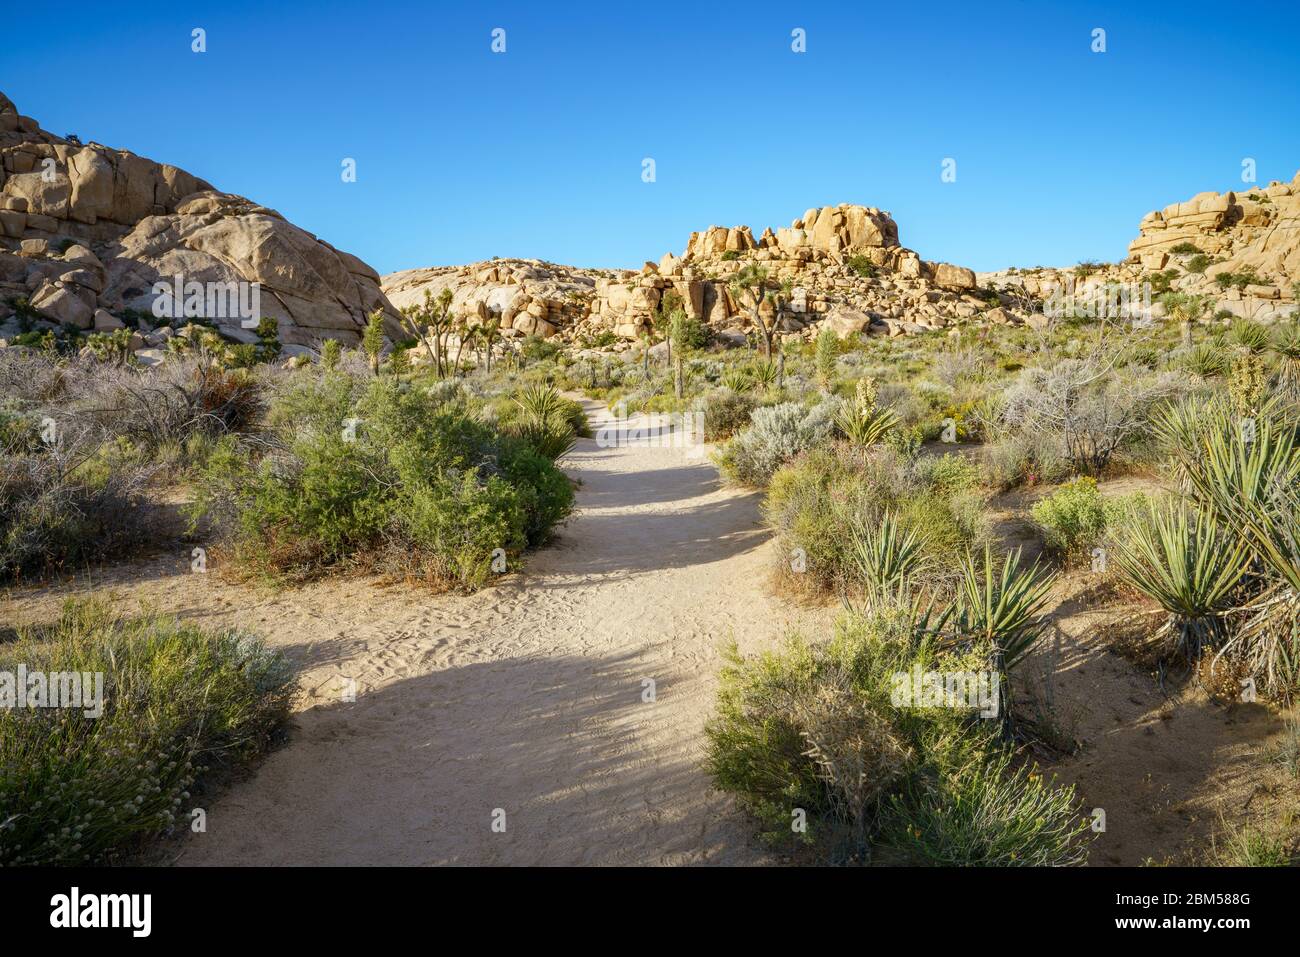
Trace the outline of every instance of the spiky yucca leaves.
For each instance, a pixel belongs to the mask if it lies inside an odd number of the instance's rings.
[[[1204,341],[1196,345],[1183,354],[1182,365],[1189,371],[1204,378],[1224,375],[1228,369],[1229,361],[1222,346],[1212,341]]]
[[[554,461],[568,453],[575,444],[576,434],[569,417],[568,403],[553,386],[533,386],[524,390],[514,399],[521,412],[520,420],[515,427],[516,434],[534,447],[536,451]]]
[[[962,574],[952,620],[958,634],[987,648],[1001,671],[1008,672],[1029,653],[1045,632],[1047,624],[1043,614],[1048,592],[1055,578],[1055,574],[1043,571],[1036,562],[1030,567],[1023,567],[1021,550],[1017,549],[1005,555],[1000,564],[993,557],[990,547],[986,545],[980,559],[968,553],[962,564]]]
[[[722,375],[720,380],[721,384],[735,392],[740,393],[748,391],[754,384],[753,376],[746,369],[733,367],[726,370]]]
[[[1226,339],[1232,345],[1253,352],[1261,352],[1268,347],[1270,337],[1267,329],[1261,323],[1248,319],[1238,319],[1230,326]]]
[[[1282,395],[1292,400],[1300,398],[1300,324],[1291,322],[1274,326],[1271,347],[1277,361],[1276,376],[1275,380],[1277,391]]]
[[[1224,616],[1232,604],[1232,592],[1242,579],[1249,553],[1243,542],[1230,534],[1205,513],[1179,502],[1150,506],[1144,520],[1129,526],[1128,534],[1118,540],[1117,566],[1123,580],[1155,601],[1170,615],[1158,634],[1176,633],[1178,647],[1194,658],[1205,644],[1220,644],[1228,632]]]
[[[1225,401],[1206,407],[1206,417],[1199,430],[1188,427],[1188,409],[1167,415],[1156,427],[1168,441],[1195,503],[1248,550],[1247,569],[1263,583],[1243,609],[1246,618],[1219,653],[1240,655],[1265,684],[1286,698],[1300,677],[1300,544],[1297,540],[1300,517],[1300,444],[1294,426],[1287,425],[1276,399],[1265,404],[1255,416],[1237,416]]]
[[[865,446],[877,443],[888,433],[897,428],[899,421],[897,416],[890,408],[877,406],[877,392],[874,382],[867,378],[858,380],[854,402],[841,408],[836,417],[836,427],[855,445]]]
[[[854,566],[864,582],[869,596],[903,592],[921,563],[922,542],[913,530],[901,530],[892,513],[886,512],[877,525],[866,527],[860,526],[851,530],[852,541],[851,558]]]
[[[767,388],[776,384],[779,378],[779,369],[777,363],[772,361],[767,361],[753,364],[747,371],[750,377],[757,385],[763,388]]]

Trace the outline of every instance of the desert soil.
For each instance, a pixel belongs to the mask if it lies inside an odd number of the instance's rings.
[[[761,494],[723,487],[705,455],[638,444],[607,447],[585,438],[563,462],[580,486],[577,513],[553,544],[529,557],[526,568],[471,596],[440,595],[353,577],[271,592],[190,571],[189,543],[153,560],[107,566],[60,587],[17,591],[0,601],[0,620],[46,620],[69,593],[112,595],[124,611],[151,606],[214,627],[239,627],[261,634],[291,657],[301,671],[303,688],[289,740],[246,777],[221,790],[208,808],[208,831],[168,845],[165,858],[183,865],[370,864],[744,864],[772,862],[731,800],[712,790],[700,760],[723,647],[733,637],[745,652],[769,646],[790,628],[822,633],[835,609],[799,606],[772,594],[769,575],[779,557],[758,512]],[[1045,760],[1046,770],[1077,786],[1085,810],[1104,809],[1107,829],[1092,846],[1093,865],[1180,861],[1202,849],[1221,819],[1267,823],[1295,805],[1294,782],[1264,766],[1260,755],[1282,726],[1277,714],[1261,705],[1218,706],[1190,687],[1177,692],[1106,648],[1096,629],[1109,615],[1068,575],[1055,592],[1060,637],[1023,666],[1039,701],[1049,699],[1057,733],[1083,742],[1077,755]],[[1002,515],[1002,538],[1029,545],[1020,508]],[[583,400],[596,429],[609,422],[604,407]]]

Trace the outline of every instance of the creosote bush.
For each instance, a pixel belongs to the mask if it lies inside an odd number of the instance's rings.
[[[927,585],[938,588],[955,580],[959,558],[968,548],[980,546],[989,536],[983,493],[978,487],[976,468],[958,456],[912,458],[886,445],[861,448],[844,443],[809,451],[775,473],[764,504],[765,518],[780,538],[782,557],[802,549],[805,567],[791,583],[851,594],[874,584],[871,574],[865,573],[857,546],[861,535],[882,524],[887,514],[899,533],[917,541],[918,573]]]

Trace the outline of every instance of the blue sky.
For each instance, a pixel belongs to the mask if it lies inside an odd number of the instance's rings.
[[[505,4],[224,2],[16,3],[7,7],[0,51],[0,89],[53,133],[73,133],[185,168],[218,187],[259,201],[381,271],[515,255],[588,266],[630,267],[683,248],[690,231],[714,225],[784,226],[810,206],[849,202],[888,208],[899,222],[901,241],[925,257],[984,269],[1121,258],[1144,212],[1208,189],[1241,188],[1242,158],[1255,159],[1259,184],[1292,178],[1300,166],[1300,3],[1257,3],[1228,9],[1222,3],[795,3]],[[194,27],[206,29],[207,53],[190,52]],[[356,159],[357,182],[340,181],[343,158]],[[506,29],[506,53],[491,52],[491,30]],[[1091,52],[1092,30],[1106,29],[1106,53]],[[807,53],[790,50],[794,28],[806,30]],[[941,182],[943,159],[956,159],[957,181]],[[656,182],[641,181],[645,157],[656,160]]]

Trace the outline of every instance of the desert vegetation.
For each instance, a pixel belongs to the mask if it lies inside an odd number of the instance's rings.
[[[104,601],[69,602],[56,620],[44,626],[23,628],[11,641],[0,641],[0,670],[12,675],[20,665],[33,672],[103,676],[96,708],[6,708],[0,711],[0,858],[3,865],[83,865],[120,862],[147,849],[151,840],[191,828],[201,793],[262,754],[284,729],[295,688],[294,672],[285,659],[252,635],[230,631],[213,632],[157,614],[122,618]]]

